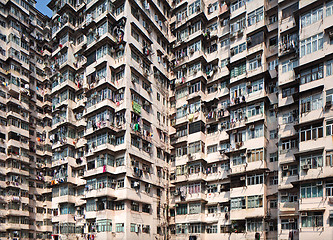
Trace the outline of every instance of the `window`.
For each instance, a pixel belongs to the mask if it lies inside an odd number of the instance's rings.
[[[187,234],[188,230],[188,226],[185,224],[176,224],[176,234]]]
[[[263,7],[261,7],[259,8],[254,11],[249,13],[248,16],[248,26],[251,26],[263,20]]]
[[[282,12],[282,19],[288,18],[288,17],[292,16],[294,12],[298,10],[298,2],[290,6],[283,9]]]
[[[208,165],[208,166],[206,170],[206,173],[209,174],[213,173],[217,173],[217,164],[212,164]]]
[[[301,185],[300,191],[301,193],[301,198],[309,198],[322,197],[323,195],[323,188],[321,184],[321,182],[313,182],[315,183],[305,184]]]
[[[296,148],[298,145],[298,140],[296,139],[290,139],[288,140],[283,140],[281,145],[281,149],[282,151],[286,151],[290,149]]]
[[[190,94],[200,91],[201,87],[199,86],[201,86],[201,82],[196,82],[198,83],[191,84],[191,86],[189,88],[189,94]]]
[[[285,165],[287,166],[283,166],[282,169],[282,177],[297,176],[298,174],[298,165]]]
[[[116,223],[116,232],[124,232],[124,223]]]
[[[254,219],[252,220],[248,219],[247,222],[247,231],[250,232],[261,232],[263,229],[263,221],[259,219]]]
[[[204,144],[200,141],[196,141],[198,142],[190,143],[188,149],[188,153],[191,154],[200,152],[204,152]]]
[[[328,16],[332,15],[333,11],[333,1],[329,1],[331,2],[326,3],[326,16]]]
[[[211,234],[219,232],[217,230],[217,228],[219,226],[216,225],[210,225],[206,227],[206,230],[208,234]]]
[[[196,214],[201,213],[201,203],[190,203],[189,206],[189,214]]]
[[[249,139],[259,138],[264,136],[263,125],[255,126],[253,129],[253,125],[251,126],[250,127],[248,133]]]
[[[208,214],[218,213],[217,212],[217,208],[218,210],[217,205],[213,205],[215,206],[208,206],[207,208]]]
[[[186,155],[187,155],[188,150],[187,152],[187,146],[182,146],[184,147],[178,147],[176,150],[176,156],[179,157]]]
[[[324,74],[323,73],[323,64],[318,64],[320,65],[314,66],[314,67],[303,70],[300,75],[301,79],[301,84],[310,83],[308,82],[314,81],[320,79],[322,79]]]
[[[258,55],[254,58],[250,59],[248,63],[249,65],[249,70],[251,71],[257,69],[259,67],[261,67],[261,57],[262,56]]]
[[[322,138],[323,136],[323,128],[322,124],[314,124],[316,125],[305,126],[307,127],[302,127],[300,133],[301,142],[303,141],[314,140],[318,138]]]
[[[188,193],[191,194],[197,193],[201,192],[201,184],[199,183],[195,183],[197,184],[190,184],[188,187]]]
[[[315,169],[323,166],[323,156],[321,155],[311,155],[307,156],[304,156],[300,157],[300,165],[302,169],[304,165],[306,165],[311,169]]]
[[[248,187],[250,185],[263,184],[264,179],[264,175],[262,173],[261,175],[257,175],[247,176],[247,183]]]
[[[196,1],[189,5],[188,9],[189,15],[190,16],[195,13],[199,10],[201,10],[201,2],[200,0],[196,0]]]
[[[264,149],[262,148],[260,149],[254,149],[250,150],[248,158],[248,162],[263,161],[264,159]]]
[[[249,118],[253,116],[256,116],[263,113],[263,104],[259,104],[261,105],[255,105],[249,106],[247,111],[247,115]]]
[[[149,204],[143,204],[142,207],[142,212],[149,213],[150,213],[151,205]]]
[[[222,68],[226,67],[229,63],[229,59],[224,59],[222,60],[221,61],[221,68]],[[223,89],[223,88],[222,87],[222,89]]]
[[[275,176],[271,176],[269,179],[269,184],[272,185],[277,185],[278,183],[278,177],[276,171],[275,173],[276,175]]]
[[[130,228],[130,232],[138,232],[138,228],[137,224],[133,223],[131,223]]]
[[[244,16],[243,18],[241,18],[232,23],[230,23],[230,34],[234,34],[235,33],[243,30],[246,26],[246,20]]]
[[[282,89],[282,98],[288,97],[291,96],[296,92],[297,92],[297,89],[294,87],[289,87],[291,88],[286,88]]]
[[[245,157],[238,155],[236,155],[232,157],[232,160],[233,166],[244,164],[246,161]]]
[[[125,208],[125,203],[121,201],[119,202],[115,202],[115,210],[124,210]]]
[[[177,215],[186,215],[187,213],[187,204],[179,204],[177,208],[176,206],[176,211]]]
[[[230,12],[233,12],[237,10],[245,5],[245,1],[243,0],[237,0],[231,4],[230,8]]]
[[[243,43],[230,49],[231,53],[232,56],[242,52],[245,51],[246,51],[247,47],[246,48],[246,43]]]
[[[276,68],[277,65],[278,67],[278,59],[276,59],[274,60],[269,62],[268,65],[269,70],[275,70]]]
[[[270,208],[273,209],[277,209],[278,203],[277,204],[277,199],[273,199],[269,201],[270,205]]]
[[[258,208],[263,206],[263,200],[262,195],[257,195],[253,196],[248,196],[247,199],[247,208]]]
[[[275,129],[276,130],[271,130],[270,133],[270,139],[276,139],[277,137],[277,130]]]
[[[312,10],[308,12],[301,16],[301,26],[302,28],[310,25],[316,22],[321,20],[323,17],[323,7],[319,7],[319,8]]]
[[[329,89],[331,90],[327,90],[326,93],[326,104],[331,104],[332,106],[333,102],[333,89]]]
[[[138,31],[135,31],[132,27],[131,32],[131,34],[135,40],[136,39],[139,43],[140,41],[140,35],[136,32]]]
[[[277,22],[277,15],[275,14],[270,16],[269,17],[269,24],[273,24],[273,23]]]
[[[237,198],[231,198],[231,209],[246,209],[246,205],[245,198],[243,197],[239,197]]]
[[[326,154],[326,165],[329,166],[333,167],[333,151],[327,151]]]
[[[246,73],[246,63],[243,63],[239,65],[232,68],[230,74],[230,76],[231,78],[236,77],[245,73]]]
[[[215,184],[210,184],[212,185],[207,185],[207,193],[213,193],[217,192],[217,185]]]
[[[230,43],[229,38],[225,38],[227,39],[222,39],[221,42],[221,48],[228,46],[229,46]]]
[[[333,197],[333,182],[326,182],[326,197]]]
[[[323,49],[323,33],[321,33],[316,35],[315,35],[306,39],[301,41],[300,44],[301,53],[300,51],[300,57],[310,54],[319,50]]]
[[[301,221],[302,227],[323,227],[323,212],[303,212],[307,215],[301,217]]]
[[[216,145],[208,146],[207,149],[207,154],[208,154],[212,153],[217,152],[217,143]]]
[[[298,223],[297,225],[298,219],[296,218],[297,219],[292,218],[290,219],[281,219],[281,229],[284,230],[297,230],[298,228]]]
[[[295,193],[286,193],[282,195],[281,193],[281,202],[298,202],[298,195]]]
[[[278,156],[277,152],[273,152],[275,153],[270,153],[269,157],[270,161],[270,162],[274,162],[278,161]]]
[[[297,119],[297,115],[298,115],[296,111],[297,110],[294,110],[285,114],[283,114],[282,119],[282,123],[285,124],[293,123],[295,119],[296,120]]]
[[[131,205],[131,210],[133,211],[137,211],[138,213],[139,209],[139,203],[133,201]]]
[[[112,221],[109,219],[103,219],[101,220],[97,220],[96,222],[97,232],[112,232]]]
[[[304,113],[309,112],[313,110],[321,109],[323,106],[323,104],[321,94],[315,94],[317,95],[312,95],[308,97],[301,99],[301,113]]]
[[[298,66],[298,60],[294,59],[293,60],[289,60],[284,62],[282,62],[282,73],[285,73],[291,71]]]

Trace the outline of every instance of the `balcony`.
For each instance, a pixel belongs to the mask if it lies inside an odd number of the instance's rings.
[[[85,196],[86,199],[90,198],[94,198],[105,197],[116,199],[115,189],[114,188],[106,187],[104,188],[96,189],[88,191],[86,191]]]
[[[282,19],[281,18],[279,27],[280,31],[280,34],[297,26],[297,24],[294,16],[291,16],[284,19]]]
[[[239,209],[231,210],[230,213],[230,220],[243,220],[249,218],[263,218],[265,215],[265,208],[263,207],[259,208],[243,209]]]

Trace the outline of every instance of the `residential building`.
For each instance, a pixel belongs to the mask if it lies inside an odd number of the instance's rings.
[[[49,185],[51,181],[51,161],[52,153],[48,135],[52,123],[50,90],[47,67],[51,50],[49,43],[51,37],[48,18],[35,9],[35,1],[21,1],[0,1],[0,79],[1,83],[0,90],[0,239],[51,239],[52,229],[52,222],[51,189]]]
[[[136,1],[128,0],[51,0],[47,6],[54,12],[51,18],[44,16],[34,8],[34,4],[21,1],[2,1],[0,16],[1,101],[0,168],[1,199],[0,220],[0,238],[21,239],[33,238],[74,239],[166,239],[174,240],[249,239],[333,239],[333,115],[332,111],[333,91],[332,75],[333,1],[281,0],[175,0],[171,1],[151,0]]]
[[[52,110],[53,122],[50,134],[53,154],[52,169],[55,175],[52,186],[53,228],[53,239],[165,239],[167,233],[168,173],[169,143],[168,128],[169,74],[167,70],[168,31],[167,18],[171,8],[168,2],[120,1],[53,1],[47,5],[54,11],[51,21],[52,29],[52,53],[51,66],[54,70],[50,80],[52,84]]]

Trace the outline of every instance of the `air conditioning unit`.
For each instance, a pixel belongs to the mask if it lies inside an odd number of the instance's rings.
[[[309,164],[306,164],[302,166],[302,169],[305,170],[309,170],[310,167]]]
[[[250,45],[252,41],[252,39],[253,38],[249,37],[247,39],[247,44],[249,44]]]
[[[307,212],[302,212],[301,214],[302,218],[304,216],[308,216]]]
[[[144,69],[144,74],[145,76],[149,76],[149,70],[148,69]]]
[[[241,182],[242,181],[245,181],[247,179],[245,178],[247,177],[244,176],[240,177]]]
[[[285,165],[281,168],[284,170],[288,170],[289,168],[289,166],[287,165]]]
[[[288,197],[288,192],[284,192],[279,195],[282,197]]]
[[[332,104],[332,101],[327,101],[325,105],[325,109],[327,110],[331,108]]]
[[[289,223],[294,223],[295,221],[295,219],[289,219]]]
[[[322,186],[323,185],[323,181],[319,181],[315,184],[318,186]]]
[[[225,149],[221,149],[220,151],[219,149],[220,154],[224,154],[226,150]]]

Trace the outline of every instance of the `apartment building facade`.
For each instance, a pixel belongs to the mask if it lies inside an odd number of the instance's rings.
[[[47,6],[54,12],[51,18],[42,15],[34,8],[34,4],[21,1],[1,1],[1,94],[1,180],[0,239],[50,238],[55,239],[216,239],[333,239],[333,182],[332,103],[333,99],[332,72],[332,1],[284,0],[256,0],[216,1],[212,0],[168,1],[51,0]]]
[[[331,104],[332,87],[330,82],[331,70],[331,30],[332,2],[316,1],[221,1],[189,2],[175,1],[170,27],[174,37],[170,39],[173,55],[173,69],[175,86],[170,100],[171,108],[170,119],[174,128],[170,132],[170,142],[174,148],[172,152],[170,191],[175,196],[171,198],[169,227],[173,239],[213,239],[217,237],[228,239],[331,239],[333,235],[332,228],[332,155]]]
[[[47,5],[53,10],[52,23],[52,59],[51,66],[54,70],[50,80],[52,84],[52,110],[53,122],[50,134],[53,154],[52,169],[56,175],[52,184],[53,230],[53,239],[165,239],[167,234],[168,170],[169,147],[168,140],[168,117],[169,79],[166,66],[168,39],[167,15],[171,7],[167,2],[121,1],[52,1]]]
[[[174,11],[169,25],[174,36],[171,40],[173,56],[173,69],[175,86],[173,92],[173,111],[170,116],[174,130],[169,134],[175,158],[171,168],[171,192],[174,196],[171,202],[171,218],[170,225],[172,239],[278,239],[278,217],[277,203],[278,199],[278,151],[277,72],[275,67],[278,61],[278,25],[268,21],[274,15],[277,20],[278,6],[277,1],[193,1],[186,3],[181,1],[175,2]]]
[[[48,60],[51,50],[48,43],[50,39],[50,29],[48,25],[48,18],[35,9],[35,1],[25,1],[0,1],[0,72],[1,84],[0,91],[1,95],[0,100],[1,109],[0,126],[0,239],[51,239],[52,231],[52,223],[51,188],[48,187],[51,180],[51,160],[52,154],[51,147],[47,134],[51,127],[52,120],[51,113],[50,88],[47,75]]]

